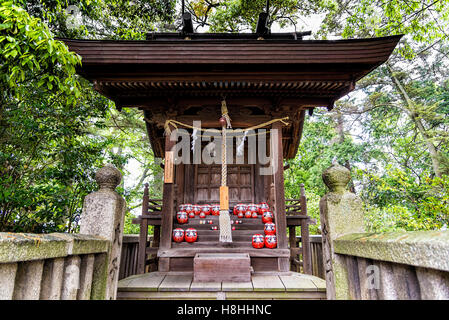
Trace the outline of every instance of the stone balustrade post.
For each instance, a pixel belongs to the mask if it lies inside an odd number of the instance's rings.
[[[349,299],[348,292],[347,269],[342,257],[334,252],[334,246],[333,241],[337,238],[347,234],[364,232],[364,226],[363,221],[364,217],[362,201],[358,196],[350,192],[346,189],[351,177],[350,172],[347,168],[338,164],[334,164],[324,171],[322,175],[323,181],[330,190],[320,201],[320,215],[322,232],[323,252],[323,259],[326,278],[326,283],[327,299]]]
[[[107,256],[102,259],[97,259],[93,267],[93,271],[96,280],[92,284],[92,298],[97,299],[116,299],[122,243],[124,220],[126,205],[125,201],[114,189],[120,184],[122,177],[120,171],[111,164],[108,164],[96,173],[96,181],[99,186],[99,190],[90,194],[85,197],[82,215],[80,225],[80,233],[102,237],[110,241],[111,245]]]

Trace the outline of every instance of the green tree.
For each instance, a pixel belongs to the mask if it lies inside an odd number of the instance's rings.
[[[9,2],[3,2],[0,7],[0,137],[0,230],[37,232],[50,231],[72,231],[76,230],[83,197],[93,189],[93,174],[105,156],[103,149],[111,142],[105,139],[91,139],[87,134],[92,127],[102,127],[108,104],[107,100],[94,92],[75,74],[75,68],[80,62],[80,57],[69,51],[63,43],[54,39],[48,27],[38,19],[29,16],[27,12]]]

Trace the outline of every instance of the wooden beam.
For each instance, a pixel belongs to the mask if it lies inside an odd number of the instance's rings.
[[[272,162],[274,171],[273,175],[274,185],[274,198],[275,216],[277,239],[277,246],[281,249],[287,248],[286,226],[285,203],[283,158],[282,129],[282,123],[276,122],[272,124],[273,135],[270,141],[271,145],[270,151],[271,149]],[[279,271],[289,271],[289,259],[279,258]]]
[[[194,257],[198,253],[248,253],[251,257],[270,258],[274,258],[278,257],[283,258],[288,260],[290,256],[290,252],[289,249],[269,249],[265,248],[261,249],[245,248],[236,248],[214,247],[210,247],[184,248],[173,248],[165,250],[162,249],[158,251],[158,256],[161,259],[169,257]]]
[[[141,219],[140,222],[139,248],[138,254],[137,269],[137,274],[143,274],[145,271],[146,253],[148,233],[148,219]],[[142,207],[142,215],[147,215],[148,211],[149,195],[148,184],[145,184],[145,186]]]
[[[160,249],[167,249],[171,248],[171,238],[173,224],[174,206],[174,183],[164,183],[163,190],[163,202],[162,209],[161,230]],[[170,139],[171,135],[166,135],[165,142],[165,151],[171,151],[176,142]],[[168,271],[169,265],[169,261],[164,259],[159,259],[159,271]]]
[[[211,115],[186,115],[184,116],[180,116],[176,117],[176,120],[189,125],[193,125],[193,121],[201,121],[201,126],[204,128],[219,128],[220,126],[218,119],[219,119],[219,116],[211,118]],[[271,116],[257,115],[250,115],[246,117],[239,117],[239,115],[235,115],[232,119],[232,126],[235,128],[244,128],[261,124],[262,123],[270,121],[272,118]],[[232,116],[231,110],[230,115]]]
[[[308,274],[312,274],[312,263],[309,234],[309,219],[301,219],[301,239],[303,254],[302,253],[303,259],[303,265],[304,273]],[[301,205],[301,214],[307,216],[307,209],[305,192],[304,188],[304,184],[301,184],[300,187],[301,197],[300,195]]]

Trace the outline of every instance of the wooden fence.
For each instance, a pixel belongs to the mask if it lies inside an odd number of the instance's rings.
[[[139,235],[124,235],[123,240],[121,256],[121,262],[119,272],[119,280],[133,275],[137,274],[137,257],[139,246]],[[323,263],[322,250],[321,235],[311,235],[310,238],[311,253],[312,259],[312,273],[313,275],[324,279],[324,270]],[[301,237],[297,235],[297,244],[301,243]],[[152,241],[152,236],[150,235],[148,240]]]

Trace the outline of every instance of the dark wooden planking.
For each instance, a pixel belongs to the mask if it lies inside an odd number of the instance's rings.
[[[223,281],[242,282],[247,282],[251,281],[250,256],[246,253],[200,253],[195,255],[194,260],[194,281],[205,282],[219,282]]]
[[[91,55],[93,63],[87,59],[82,63],[86,65],[97,62],[110,63],[115,61],[107,58],[107,53],[115,53],[119,56],[118,63],[133,63],[141,57],[140,53],[153,60],[159,57],[165,61],[172,62],[167,58],[171,55],[178,63],[184,61],[189,64],[197,63],[207,63],[211,61],[218,63],[282,63],[281,55],[288,55],[287,63],[301,62],[306,63],[323,63],[327,59],[337,62],[358,59],[371,62],[379,61],[390,54],[401,37],[395,37],[372,39],[368,41],[364,40],[323,41],[301,41],[293,43],[286,41],[279,43],[274,43],[251,41],[245,41],[245,43],[234,43],[230,41],[225,41],[221,43],[193,42],[171,42],[157,43],[156,41],[148,42],[118,41],[113,42],[103,41],[88,41],[64,40],[71,50],[85,56]],[[248,59],[239,58],[240,54],[236,54],[236,51],[243,54],[248,53]],[[370,61],[366,57],[370,54],[377,55]],[[191,52],[193,53],[191,57],[184,57]]]
[[[182,258],[171,258],[170,261],[170,271],[184,271],[182,272],[189,271],[193,271],[193,258],[184,258],[180,257]]]
[[[278,271],[278,258],[268,258],[252,257],[251,260],[251,265],[253,268],[255,272],[264,271]]]
[[[219,50],[223,52],[231,53],[237,49],[241,52],[248,51],[265,51],[270,50],[282,52],[295,51],[293,50],[311,53],[331,48],[331,51],[336,52],[340,51],[349,52],[356,50],[370,50],[389,49],[398,42],[394,40],[380,42],[378,38],[377,40],[370,43],[359,43],[357,46],[354,42],[350,44],[339,41],[335,42],[327,41],[324,43],[319,43],[319,41],[315,41],[291,44],[287,43],[269,44],[254,43],[238,44],[229,42],[220,44],[216,43],[199,43],[187,42],[184,44],[176,43],[171,45],[167,43],[162,44],[152,43],[136,43],[133,41],[123,41],[113,44],[107,42],[109,41],[98,41],[80,40],[77,44],[77,40],[64,40],[70,47],[77,48],[99,53],[115,51],[130,51],[137,52],[141,51],[147,54],[153,51],[165,51],[172,50],[169,52],[187,52],[192,51],[203,52]]]
[[[175,39],[171,41],[165,41],[161,42],[144,40],[134,40],[130,41],[118,40],[78,40],[80,39],[69,40],[72,42],[78,42],[82,45],[86,45],[88,46],[93,43],[100,43],[105,46],[123,43],[132,43],[136,45],[140,44],[145,45],[151,43],[154,45],[165,45],[169,44],[173,45],[186,44],[214,45],[234,43],[236,45],[245,47],[249,44],[265,45],[265,46],[282,44],[283,45],[295,45],[300,44],[304,45],[311,44],[316,45],[320,44],[337,46],[339,44],[345,45],[346,43],[365,45],[382,42],[394,41],[395,39],[399,39],[402,35],[394,35],[396,36],[391,36],[372,38],[355,39],[333,40],[301,40],[299,41],[291,39],[274,40],[257,40],[257,41],[249,39],[237,39],[237,41],[228,40],[216,41],[211,41],[206,39],[201,41],[195,41]],[[61,40],[66,40],[63,38],[57,38]]]
[[[348,280],[348,289],[349,295],[351,300],[361,300],[361,291],[359,273],[357,261],[357,257],[349,256],[342,256],[346,264]]]

